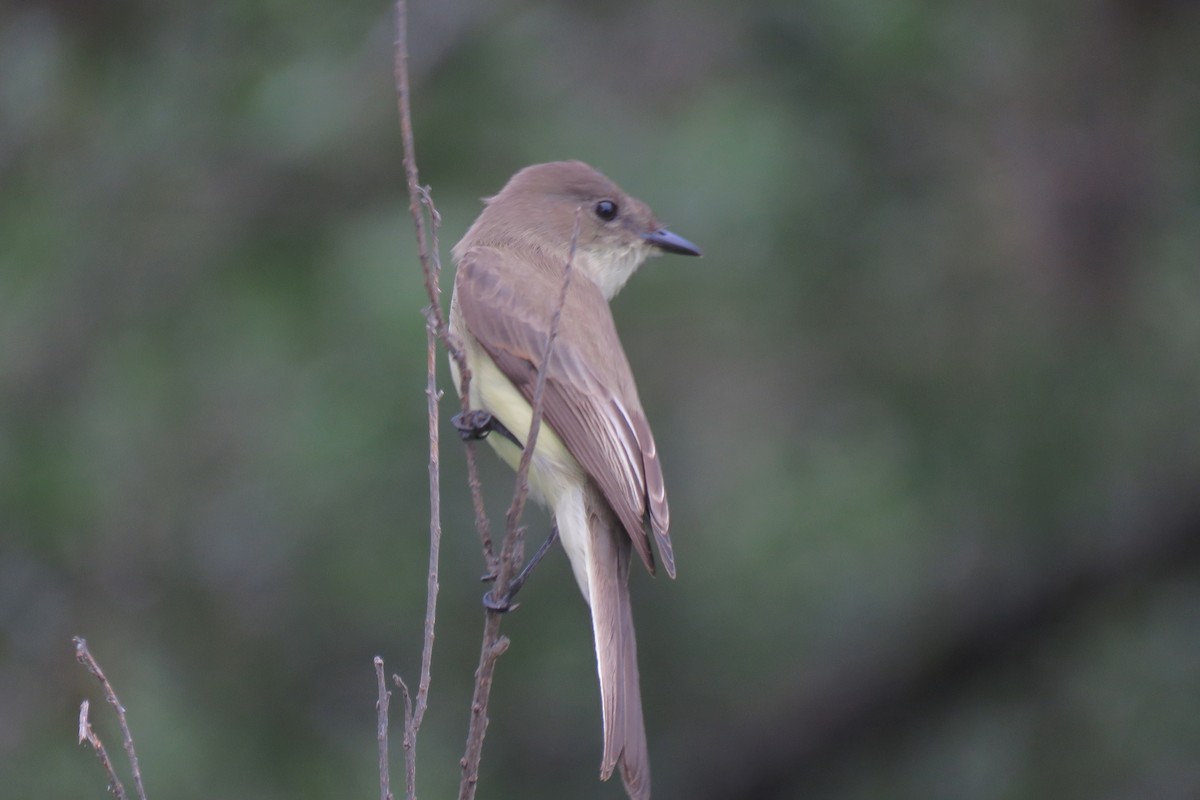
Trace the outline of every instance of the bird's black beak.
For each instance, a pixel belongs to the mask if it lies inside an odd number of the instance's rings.
[[[663,251],[682,255],[701,256],[702,252],[696,245],[664,228],[643,235],[643,239],[649,244]]]

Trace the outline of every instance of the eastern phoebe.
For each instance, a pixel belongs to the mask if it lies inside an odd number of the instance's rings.
[[[543,420],[529,472],[530,495],[550,510],[579,586],[591,609],[602,702],[604,745],[600,777],[607,780],[618,765],[629,797],[639,800],[650,797],[650,776],[628,585],[631,548],[654,574],[651,532],[667,575],[675,576],[664,481],[655,445],[608,303],[648,256],[666,252],[700,256],[698,247],[662,227],[648,207],[582,161],[537,164],[518,171],[492,199],[453,251],[457,267],[449,330],[461,340],[471,374],[470,407],[499,423],[487,441],[515,470],[531,425],[533,395],[539,369],[547,368]],[[540,363],[562,287],[577,218],[580,224],[572,271],[548,368]],[[457,390],[461,377],[452,359],[451,370]]]

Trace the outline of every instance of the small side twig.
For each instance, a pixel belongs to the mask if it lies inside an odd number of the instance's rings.
[[[520,520],[528,493],[528,474],[542,419],[546,380],[555,341],[572,274],[580,226],[580,211],[577,211],[575,224],[559,297],[553,312],[532,400],[532,414],[530,428],[518,467],[513,499],[506,519],[507,527],[493,589],[498,597],[504,596],[520,563],[516,556],[523,539]],[[459,800],[474,800],[483,743],[488,723],[487,711],[496,663],[508,646],[508,639],[500,634],[501,613],[487,609],[480,660],[476,675],[466,750],[462,761]]]
[[[542,368],[538,371],[532,401],[532,414],[528,436],[518,466],[513,497],[506,516],[506,531],[501,560],[501,571],[508,570],[503,585],[506,589],[513,572],[520,568],[524,528],[519,524],[528,497],[529,487],[528,475],[540,430],[543,413],[545,387],[551,358],[561,319],[561,314],[572,278],[573,266],[580,228],[582,208],[578,208],[576,214],[568,257],[565,267],[561,288],[551,318],[546,342],[541,355]]]
[[[101,740],[92,728],[88,717],[90,702],[86,699],[81,702],[78,729],[78,740],[80,744],[86,741],[92,746],[99,759],[108,779],[108,788],[118,800],[126,800],[127,796],[123,785],[117,776],[106,749]]]
[[[381,800],[393,800],[390,784],[389,751],[388,736],[388,715],[390,700],[390,693],[386,687],[384,675],[384,663],[381,657],[375,656],[374,663],[377,681],[377,725],[378,765],[380,780],[380,794]]]
[[[393,680],[395,684],[401,691],[405,714],[405,736],[403,746],[405,752],[406,774],[406,800],[415,800],[416,796],[415,783],[415,736],[419,723],[415,722],[412,699],[408,688],[399,675],[393,674]]]
[[[142,769],[138,764],[138,754],[133,745],[133,735],[130,731],[130,724],[125,716],[125,707],[116,696],[116,692],[104,674],[104,671],[92,656],[83,637],[77,636],[72,639],[76,648],[76,660],[89,670],[104,689],[104,697],[116,711],[116,719],[121,725],[121,737],[125,744],[125,753],[130,759],[130,768],[133,772],[133,788],[137,790],[139,800],[146,800],[146,791],[142,784]],[[91,745],[95,747],[95,741]]]
[[[77,636],[72,638],[75,646],[77,660],[99,681],[105,692],[106,701],[115,708],[122,734],[124,747],[130,763],[137,797],[141,800],[147,800],[132,735],[127,721],[126,712],[107,677],[88,649],[86,642],[82,637]],[[85,705],[81,710],[80,725],[81,741],[85,739],[101,754],[100,739],[91,731],[90,724],[85,729],[92,735],[83,737],[87,715],[86,700]],[[120,791],[117,797],[124,797],[124,791],[111,771],[111,763],[106,766],[114,792]],[[107,755],[101,755],[102,763],[107,760]]]

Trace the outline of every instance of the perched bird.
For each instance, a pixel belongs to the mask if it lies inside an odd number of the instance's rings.
[[[465,438],[485,436],[502,458],[516,469],[531,425],[533,395],[539,371],[546,369],[543,417],[529,471],[531,496],[549,509],[583,595],[591,610],[602,703],[604,745],[600,778],[607,779],[618,766],[628,794],[636,800],[650,797],[650,774],[628,585],[631,550],[635,550],[652,575],[656,570],[651,533],[667,575],[675,576],[665,485],[656,447],[608,304],[647,257],[663,252],[700,256],[699,248],[661,226],[649,208],[589,165],[572,161],[538,164],[518,171],[496,196],[486,199],[484,210],[453,250],[457,271],[450,314],[450,332],[461,341],[472,378],[469,389],[471,413],[457,422]],[[572,269],[549,364],[541,363],[562,289],[576,223],[579,227]],[[450,362],[456,388],[460,386],[459,368]]]

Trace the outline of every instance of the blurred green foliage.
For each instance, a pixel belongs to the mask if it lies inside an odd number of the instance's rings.
[[[897,798],[1194,797],[1200,790],[1200,356],[1200,13],[1182,0],[1082,0],[1036,4],[656,0],[650,3],[413,3],[410,25],[418,163],[443,216],[443,257],[489,195],[524,164],[572,156],[594,163],[706,251],[705,259],[653,261],[613,305],[666,464],[680,579],[634,579],[656,796]],[[85,635],[127,705],[152,798],[370,797],[376,790],[372,655],[415,680],[424,607],[427,519],[423,290],[404,196],[386,4],[17,2],[0,7],[0,784],[11,797],[103,797],[104,779],[92,755],[73,742],[79,700],[91,696],[95,725],[115,754],[120,738],[93,682],[73,660],[70,636]],[[505,627],[514,644],[499,666],[481,787],[483,797],[621,797],[619,786],[598,784],[599,708],[586,612],[560,554],[543,567]],[[454,792],[481,625],[478,553],[457,441],[443,430],[445,537],[431,707],[418,751],[421,796]],[[485,452],[485,484],[498,522],[512,477]]]

